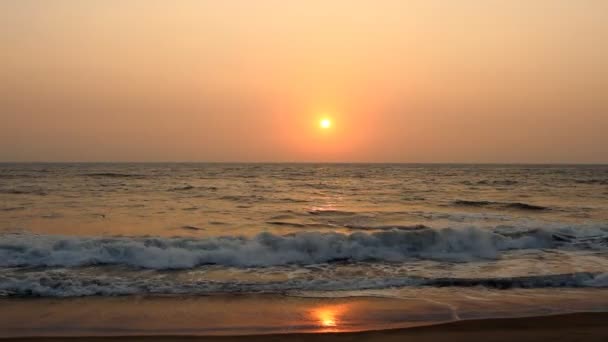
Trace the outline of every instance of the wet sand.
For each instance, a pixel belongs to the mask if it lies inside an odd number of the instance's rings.
[[[608,341],[608,313],[577,313],[561,315],[537,317],[473,320],[411,328],[347,333],[311,333],[232,336],[136,336],[114,337],[57,337],[15,338],[1,339],[6,342],[13,341],[17,342],[68,341],[76,342],[117,340],[118,341],[165,342],[174,341],[219,341],[226,342],[253,341],[325,341],[330,342],[353,341],[378,341],[382,342],[401,341],[440,342],[445,341],[454,342],[489,341],[495,342],[508,341],[524,342],[529,341]]]
[[[104,340],[166,341],[188,339],[206,341],[276,341],[280,340],[303,341],[307,340],[346,341],[384,340],[389,341],[406,339],[444,341],[458,341],[473,338],[499,340],[581,340],[608,340],[608,289],[570,289],[538,290],[515,289],[506,291],[486,290],[476,288],[455,290],[448,288],[415,289],[405,288],[393,292],[400,297],[342,297],[320,298],[268,295],[169,296],[141,297],[27,298],[6,298],[0,300],[0,341],[35,341],[68,339],[72,341]]]

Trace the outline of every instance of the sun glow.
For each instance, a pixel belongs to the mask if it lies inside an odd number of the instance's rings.
[[[336,327],[337,323],[336,322],[336,313],[332,310],[319,310],[317,314],[318,314],[318,317],[320,325],[324,327]]]
[[[332,125],[332,123],[330,119],[326,118],[322,119],[321,119],[319,124],[322,129],[327,129],[331,127]]]
[[[318,331],[327,332],[333,332],[340,331],[342,323],[341,318],[344,313],[347,309],[345,305],[332,305],[330,306],[321,306],[311,311],[312,319],[316,321],[320,330]]]

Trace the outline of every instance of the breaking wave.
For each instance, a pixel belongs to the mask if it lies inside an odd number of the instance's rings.
[[[608,237],[604,230],[596,230],[590,235],[581,236],[580,231],[575,234],[568,230],[538,229],[523,231],[499,230],[492,231],[478,228],[448,229],[422,229],[409,230],[396,229],[376,232],[357,232],[350,234],[315,232],[304,232],[286,235],[263,233],[253,237],[229,236],[198,239],[192,238],[132,237],[93,238],[44,235],[16,234],[4,235],[0,243],[0,267],[73,267],[97,265],[121,265],[138,268],[153,269],[186,269],[204,265],[220,265],[238,267],[259,267],[294,264],[307,265],[340,261],[371,261],[398,262],[410,259],[423,259],[458,262],[486,259],[498,259],[504,251],[528,249],[562,248],[577,249],[605,249],[608,245]]]

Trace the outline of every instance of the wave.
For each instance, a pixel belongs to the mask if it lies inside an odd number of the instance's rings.
[[[503,203],[505,202],[482,201],[457,200],[452,203],[457,206],[483,207],[490,207],[500,209],[514,209],[536,211],[540,211],[549,210],[549,208],[547,207],[518,202],[511,202]]]
[[[285,221],[266,221],[267,224],[278,226],[284,226],[296,228],[322,228],[330,226],[328,224],[312,223],[300,223]]]
[[[210,191],[214,192],[218,190],[218,188],[214,186],[193,186],[188,184],[184,184],[186,185],[171,188],[166,191],[173,192],[189,192],[189,190],[204,191]]]
[[[184,225],[180,227],[182,229],[196,231],[206,230],[205,228],[192,225]]]
[[[42,190],[38,189],[0,189],[0,194],[21,195],[33,195],[44,196],[48,195],[48,193]]]
[[[343,227],[353,230],[366,230],[370,231],[379,230],[399,230],[410,231],[430,229],[431,228],[423,224],[409,225],[387,225],[373,226],[363,225],[347,224]]]
[[[588,184],[593,185],[597,184],[602,185],[608,185],[608,179],[578,179],[574,181],[580,184]]]
[[[82,176],[98,178],[146,178],[146,176],[141,174],[122,173],[108,172],[101,172],[97,173],[88,173],[82,174]]]
[[[336,216],[340,215],[347,216],[352,216],[357,214],[356,212],[340,210],[333,209],[313,208],[313,209],[308,211],[308,214],[312,215],[325,216],[332,216],[336,215]]]
[[[533,205],[525,203],[521,203],[517,202],[515,203],[508,203],[504,204],[505,207],[514,209],[529,210],[551,210],[547,207],[537,205]]]
[[[481,286],[489,288],[505,289],[518,288],[537,288],[560,287],[608,287],[608,273],[600,273],[578,272],[577,273],[559,274],[535,276],[510,277],[494,278],[442,278],[430,279],[423,282],[423,285],[442,287],[472,287]]]
[[[519,182],[515,180],[506,179],[502,180],[487,180],[483,179],[485,180],[480,180],[475,182],[467,180],[462,182],[462,184],[470,186],[475,185],[480,185],[499,186],[511,186],[519,184]]]
[[[176,277],[156,277],[145,274],[126,276],[95,276],[69,273],[64,270],[54,270],[52,271],[39,271],[15,273],[0,276],[0,296],[11,297],[70,297],[93,296],[150,295],[207,295],[233,293],[278,293],[287,294],[305,291],[343,291],[376,290],[404,287],[483,287],[496,289],[531,288],[608,288],[608,273],[576,273],[506,278],[433,278],[411,277],[323,279],[309,279],[303,278],[269,282],[223,282],[204,280],[176,280]]]
[[[10,207],[0,208],[0,211],[17,211],[26,209],[26,207],[20,206],[18,207]]]
[[[397,230],[373,232],[355,232],[351,234],[312,232],[302,232],[286,235],[277,235],[265,232],[253,237],[231,236],[204,238],[200,239],[190,238],[133,237],[93,238],[44,235],[14,234],[4,235],[0,243],[0,267],[71,267],[95,265],[123,265],[137,268],[156,269],[186,269],[204,265],[219,265],[239,267],[258,267],[293,264],[306,265],[344,261],[369,261],[398,262],[410,259],[423,259],[443,261],[462,262],[485,259],[498,259],[504,251],[527,249],[562,248],[579,249],[605,249],[608,245],[608,239],[604,231],[600,230],[599,235],[583,236],[573,234],[568,230],[539,229],[515,232],[505,231],[494,231],[476,228],[447,229],[429,229]]]
[[[253,203],[262,202],[266,200],[265,196],[250,194],[252,195],[228,195],[219,197],[220,201],[221,200],[231,201],[234,202]]]
[[[183,185],[185,186],[177,187],[170,189],[170,191],[182,191],[194,189],[194,186],[188,185]]]

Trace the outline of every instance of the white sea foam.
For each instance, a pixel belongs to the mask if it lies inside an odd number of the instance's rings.
[[[277,235],[265,232],[251,238],[230,236],[198,239],[188,238],[151,238],[137,237],[93,238],[20,234],[4,235],[0,241],[0,267],[69,267],[93,265],[123,265],[140,268],[157,269],[185,269],[208,264],[242,267],[250,267],[292,264],[307,265],[344,260],[353,261],[374,261],[397,262],[414,258],[444,261],[463,262],[482,259],[497,259],[506,250],[557,248],[580,248],[589,249],[606,247],[605,236],[583,238],[579,235],[575,236],[557,230],[539,229],[508,235],[503,231],[499,234],[492,231],[476,228],[457,229],[425,229],[409,231],[397,230],[368,233],[358,232],[352,234],[305,232],[288,235]]]
[[[586,286],[593,287],[608,287],[608,273],[602,273],[584,282],[585,287]]]

